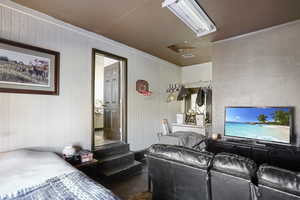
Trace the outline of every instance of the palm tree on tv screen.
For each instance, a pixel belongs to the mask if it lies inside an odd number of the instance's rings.
[[[289,125],[289,114],[290,116],[289,112],[281,111],[283,110],[277,110],[279,111],[274,111],[276,112],[272,114],[272,116],[275,122],[279,124],[280,125]]]
[[[258,121],[262,123],[266,123],[268,116],[264,115],[265,114],[260,114],[257,119],[258,119]]]

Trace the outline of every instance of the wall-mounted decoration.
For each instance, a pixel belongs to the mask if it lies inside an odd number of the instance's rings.
[[[55,95],[59,95],[59,60],[60,56],[59,52],[32,46],[7,40],[0,39],[0,92],[19,93],[36,94]]]
[[[145,96],[151,96],[152,93],[149,88],[149,83],[147,81],[143,80],[137,80],[136,83],[136,91],[140,94],[144,95]]]
[[[168,89],[167,87],[166,93],[171,93],[178,92],[182,86],[181,84],[169,84]]]
[[[169,86],[166,91],[166,92],[168,95],[167,94],[167,98],[166,102],[169,103],[177,100],[179,89],[180,91],[180,84],[169,84]]]

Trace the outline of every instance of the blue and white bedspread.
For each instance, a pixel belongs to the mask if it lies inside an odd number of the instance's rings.
[[[50,152],[44,152],[33,150],[22,149],[6,152],[0,152],[0,200],[119,200],[114,194],[99,184],[95,182],[80,171],[76,169],[54,153]]]
[[[38,186],[21,190],[23,191],[18,191],[15,195],[11,196],[7,196],[0,199],[7,200],[120,200],[115,195],[105,188],[99,184],[98,184],[79,171],[74,171],[72,173],[49,179],[44,183]]]

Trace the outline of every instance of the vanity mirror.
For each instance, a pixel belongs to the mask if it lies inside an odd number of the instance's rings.
[[[188,92],[189,90],[189,95],[187,95],[184,99],[184,111],[186,114],[186,123],[196,124],[196,115],[203,115],[206,123],[210,123],[211,121],[212,100],[212,93],[211,88],[207,87],[199,87],[195,88],[187,88]]]

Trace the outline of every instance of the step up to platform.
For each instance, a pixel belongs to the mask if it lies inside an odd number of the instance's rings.
[[[108,169],[114,169],[120,167],[118,166],[123,166],[132,164],[134,161],[134,153],[132,152],[128,152],[124,154],[119,154],[108,157],[102,159],[98,159],[99,161],[99,169],[103,170]]]
[[[107,178],[116,178],[126,176],[130,176],[135,175],[139,173],[141,173],[142,169],[142,163],[138,162],[139,161],[135,161],[131,164],[127,165],[123,165],[113,169],[109,169],[101,170],[103,175]]]
[[[135,156],[133,152],[130,152],[129,148],[129,144],[119,143],[113,143],[115,144],[110,144],[99,147],[95,149],[94,154],[95,158],[99,161],[98,169],[97,169],[99,174],[106,179],[119,178],[119,177],[128,176],[134,175],[140,173],[142,170],[142,163],[135,161]]]
[[[100,159],[109,157],[115,155],[121,154],[125,154],[129,152],[129,144],[119,143],[115,143],[113,144],[109,144],[98,147],[94,150],[94,154],[95,158]]]

